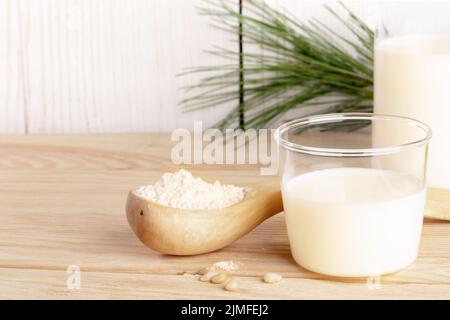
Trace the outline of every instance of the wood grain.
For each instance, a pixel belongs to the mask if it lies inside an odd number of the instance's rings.
[[[125,204],[129,188],[152,182],[158,179],[163,171],[174,168],[170,161],[170,141],[167,135],[118,134],[114,135],[58,135],[0,136],[0,271],[0,298],[128,298],[132,299],[161,298],[213,298],[217,299],[240,298],[281,298],[305,299],[314,298],[418,298],[437,299],[450,298],[450,221],[425,220],[419,257],[413,265],[402,272],[382,277],[380,289],[368,289],[365,279],[333,279],[309,272],[296,265],[290,254],[283,214],[270,218],[252,232],[226,248],[212,253],[196,256],[178,257],[161,255],[145,247],[135,236],[126,221]],[[240,264],[240,269],[235,273],[246,292],[230,293],[215,285],[203,283],[184,273],[193,273],[206,266],[222,260],[232,260]],[[189,170],[208,179],[217,177],[226,182],[238,184],[274,181],[275,177],[258,177],[258,168],[253,166],[189,166]],[[67,275],[66,270],[69,265],[78,265],[81,270],[81,289],[69,291],[66,286]],[[286,277],[281,283],[272,286],[261,283],[261,277],[268,271],[277,272]]]

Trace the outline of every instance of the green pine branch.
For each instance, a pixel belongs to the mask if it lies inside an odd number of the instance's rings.
[[[217,47],[209,51],[210,54],[229,60],[226,64],[215,66],[197,67],[189,69],[182,74],[200,73],[204,75],[197,84],[185,87],[187,97],[181,101],[181,107],[186,111],[219,106],[234,101],[236,105],[226,117],[216,124],[216,127],[223,129],[242,125],[241,111],[245,112],[245,128],[254,128],[267,127],[289,110],[314,106],[318,110],[312,113],[329,112],[371,112],[373,108],[373,52],[375,33],[342,3],[340,3],[346,15],[342,16],[329,6],[325,6],[332,16],[350,32],[351,37],[344,37],[317,19],[312,19],[304,23],[288,14],[272,8],[262,1],[256,0],[246,0],[243,13],[239,13],[235,2],[227,0],[208,0],[208,7],[199,9],[200,14],[210,17],[215,27],[230,33],[237,38],[240,34],[244,44],[244,52],[241,56],[238,50]],[[257,53],[245,49],[248,44],[262,48]],[[238,65],[240,57],[244,60],[243,68]],[[239,102],[242,92],[245,100]]]

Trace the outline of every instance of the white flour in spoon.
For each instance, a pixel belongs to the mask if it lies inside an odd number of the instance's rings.
[[[238,186],[222,184],[217,180],[213,183],[208,183],[200,178],[194,178],[190,172],[182,169],[174,173],[165,173],[159,181],[152,185],[143,186],[136,190],[137,194],[149,200],[159,204],[176,208],[187,209],[216,209],[230,206],[244,199],[245,195],[245,189]]]

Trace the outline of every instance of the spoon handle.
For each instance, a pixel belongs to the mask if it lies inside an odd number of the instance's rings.
[[[245,200],[247,205],[257,208],[258,215],[264,220],[283,211],[282,195],[280,190],[279,183],[272,183],[259,185],[256,188],[254,197],[250,196]]]

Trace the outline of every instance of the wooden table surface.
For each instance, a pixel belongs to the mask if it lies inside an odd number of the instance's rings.
[[[286,298],[290,299],[399,298],[418,298],[433,299],[450,298],[450,222],[426,219],[418,259],[412,266],[398,273],[381,277],[379,284],[363,279],[335,279],[306,271],[294,263],[290,253],[283,215],[278,215],[268,220],[246,236],[225,249],[205,255],[184,257],[165,256],[152,251],[139,242],[127,224],[124,209],[127,191],[132,187],[155,182],[164,171],[175,168],[170,160],[171,143],[167,135],[135,134],[131,135],[55,135],[0,136],[0,298],[115,299],[197,299]],[[208,265],[230,259],[241,266],[234,274],[244,289],[238,293],[225,291],[221,286],[202,282],[189,275]],[[223,181],[236,184],[276,178],[258,176],[257,168],[250,166],[191,166],[189,170],[205,178],[220,177]],[[67,272],[68,266],[79,266],[81,280],[79,289],[69,289],[66,282],[72,274]],[[282,282],[274,285],[263,284],[261,276],[269,270],[284,275]]]

